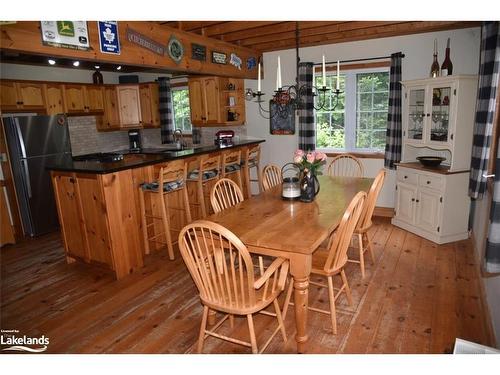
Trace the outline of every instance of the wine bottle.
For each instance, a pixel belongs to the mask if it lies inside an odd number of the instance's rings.
[[[444,76],[452,75],[453,65],[450,58],[450,38],[448,38],[447,41],[447,45],[445,54],[445,58],[442,64],[441,69],[441,75]]]
[[[437,58],[437,39],[435,39],[434,43],[434,47],[433,62],[431,66],[430,75],[431,78],[434,78],[439,76],[440,67]]]

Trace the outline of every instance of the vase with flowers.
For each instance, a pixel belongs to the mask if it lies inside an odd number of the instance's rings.
[[[300,167],[301,171],[300,184],[301,194],[300,200],[304,202],[312,202],[317,194],[319,193],[320,187],[317,176],[322,174],[321,168],[326,162],[326,154],[316,151],[306,152],[300,149],[297,149],[294,154],[294,163]]]

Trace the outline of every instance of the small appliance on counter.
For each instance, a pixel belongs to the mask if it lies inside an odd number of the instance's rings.
[[[285,200],[296,200],[300,199],[301,195],[300,182],[300,176],[301,170],[297,164],[293,163],[286,163],[282,168],[282,174],[283,178],[282,187],[282,198]]]
[[[128,130],[129,146],[130,151],[140,151],[142,146],[141,145],[141,137],[140,130],[136,129]]]
[[[234,131],[230,130],[221,130],[216,133],[214,142],[217,147],[223,148],[233,146]]]
[[[76,161],[95,162],[101,163],[112,162],[117,162],[123,160],[124,158],[123,154],[110,152],[111,153],[97,153],[81,155],[77,156],[73,156],[72,160]]]

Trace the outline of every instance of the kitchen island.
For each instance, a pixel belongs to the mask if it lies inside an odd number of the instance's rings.
[[[240,140],[230,147],[222,148],[211,146],[176,151],[168,150],[155,152],[150,150],[142,152],[123,152],[123,160],[113,162],[79,161],[69,157],[49,167],[53,184],[64,246],[68,263],[81,261],[110,269],[118,280],[142,266],[145,249],[142,234],[142,223],[140,215],[139,188],[142,183],[154,181],[157,177],[158,169],[173,160],[186,159],[189,171],[196,169],[201,155],[222,153],[226,150],[233,150],[239,147],[243,152],[247,146],[263,142],[262,140]],[[181,195],[174,192],[168,200],[169,216],[172,228],[180,228],[186,224],[180,209],[182,205]],[[193,184],[187,184],[192,220],[201,219],[198,198]],[[155,232],[161,233],[161,223],[150,228]],[[146,200],[153,213],[160,208]],[[159,243],[150,248],[154,251],[162,248]]]

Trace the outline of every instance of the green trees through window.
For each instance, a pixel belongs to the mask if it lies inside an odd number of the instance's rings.
[[[178,89],[173,89],[172,92],[173,117],[174,119],[174,128],[179,128],[185,133],[190,133],[192,130],[192,126],[190,120],[190,116],[189,93],[188,88],[180,88]]]

